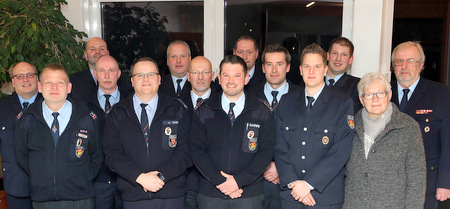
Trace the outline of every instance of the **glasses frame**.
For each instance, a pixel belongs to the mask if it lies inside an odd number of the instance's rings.
[[[29,73],[25,74],[17,74],[11,77],[13,78],[17,78],[18,80],[22,80],[26,77],[25,76],[29,79],[32,79],[38,74],[36,73]]]
[[[410,58],[405,60],[401,59],[397,59],[393,60],[394,67],[395,66],[403,66],[404,63],[406,63],[406,65],[411,66],[416,65],[414,64],[419,63],[421,62],[412,58]]]
[[[375,95],[380,99],[381,98],[385,98],[387,96],[388,92],[389,91],[378,91],[380,92],[372,93],[368,93],[362,94],[362,97],[367,100],[371,100],[373,99]]]

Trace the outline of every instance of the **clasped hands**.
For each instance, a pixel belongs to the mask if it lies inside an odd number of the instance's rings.
[[[218,189],[224,194],[229,196],[233,199],[241,197],[243,190],[239,188],[236,181],[233,176],[221,171],[221,175],[225,177],[226,179],[226,181],[221,184],[217,185],[216,188]]]
[[[291,189],[291,194],[295,200],[299,201],[308,206],[313,206],[316,204],[315,200],[311,194],[311,190],[307,184],[306,181],[302,180],[298,180],[293,182],[289,185],[289,189]]]
[[[152,192],[156,192],[163,188],[163,187],[165,183],[156,175],[160,172],[156,171],[150,171],[152,172],[145,173],[141,173],[136,180],[136,182],[140,184],[143,188],[145,192],[149,192],[148,191]]]

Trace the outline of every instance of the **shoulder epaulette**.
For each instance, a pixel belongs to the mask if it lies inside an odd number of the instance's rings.
[[[97,119],[97,115],[92,111],[91,110],[90,115],[93,120],[96,120]]]
[[[20,111],[17,116],[18,121],[23,115],[23,111]]]

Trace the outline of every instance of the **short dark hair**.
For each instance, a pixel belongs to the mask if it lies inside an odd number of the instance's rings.
[[[302,65],[304,57],[307,54],[319,54],[322,58],[325,65],[327,65],[327,57],[326,53],[318,44],[314,43],[309,45],[302,51],[302,52],[300,56],[300,61]]]
[[[266,46],[263,52],[261,57],[263,65],[265,62],[265,57],[266,53],[275,53],[280,52],[285,54],[285,60],[287,65],[289,65],[291,60],[291,57],[289,52],[285,47],[278,43],[274,44],[270,44]]]
[[[344,37],[336,37],[338,38],[334,38],[330,43],[328,51],[331,51],[332,47],[334,44],[338,44],[342,46],[348,47],[350,50],[350,57],[353,56],[354,48],[354,46],[352,42],[348,39]]]
[[[240,57],[236,55],[228,55],[224,57],[224,58],[221,62],[219,66],[220,72],[219,70],[219,75],[222,71],[222,66],[227,63],[234,64],[238,64],[242,66],[243,67],[244,75],[248,74],[247,73],[247,66],[245,61]]]
[[[242,40],[249,40],[253,42],[254,43],[254,47],[255,51],[258,50],[258,45],[255,39],[250,36],[240,36],[242,37],[238,38],[234,44],[234,48],[232,49],[236,50],[237,48],[237,43]]]
[[[148,61],[153,63],[156,67],[156,68],[159,73],[158,63],[157,65],[156,61],[149,57],[141,57],[143,58],[138,58],[134,60],[131,66],[130,71],[130,76],[134,75],[133,74],[133,70],[135,66],[138,62]]]

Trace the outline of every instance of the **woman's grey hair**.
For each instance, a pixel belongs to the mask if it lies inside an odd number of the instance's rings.
[[[357,86],[359,96],[363,96],[364,92],[365,89],[372,83],[377,80],[380,81],[381,84],[385,86],[385,90],[388,92],[392,91],[391,90],[391,86],[390,83],[386,77],[383,74],[379,73],[369,73],[365,75],[364,75],[361,79]]]

